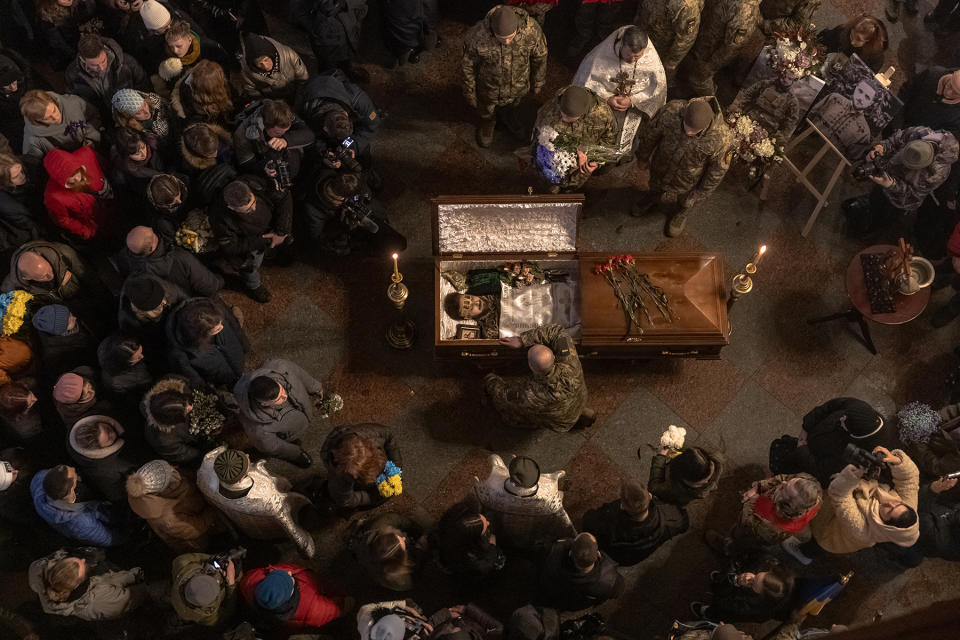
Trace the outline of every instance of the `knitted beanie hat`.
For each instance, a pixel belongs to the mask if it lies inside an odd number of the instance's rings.
[[[62,336],[67,334],[70,315],[69,309],[63,305],[45,305],[36,311],[32,319],[32,323],[37,330],[44,333],[57,336]]]
[[[495,10],[491,18],[491,26],[495,35],[505,38],[517,33],[519,23],[519,19],[517,14],[512,7],[502,5]]]
[[[274,611],[282,608],[294,594],[295,582],[291,574],[282,570],[273,570],[264,577],[257,585],[254,590],[254,600],[258,606],[268,611]]]
[[[74,403],[78,401],[82,395],[84,382],[82,377],[74,373],[64,373],[57,381],[53,389],[53,397],[55,401],[66,404]]]
[[[169,11],[161,4],[155,0],[147,0],[140,8],[139,12],[145,27],[150,31],[155,31],[167,26],[171,21],[171,17]]]
[[[700,132],[704,130],[710,125],[714,118],[714,113],[709,104],[703,100],[691,100],[687,105],[684,111],[683,119],[684,123],[691,129]]]
[[[121,89],[115,93],[112,99],[112,105],[115,110],[124,115],[132,115],[140,109],[144,102],[144,98],[139,91],[132,89]]]
[[[183,71],[183,63],[179,58],[171,57],[161,62],[158,68],[158,74],[166,83],[178,77]]]
[[[861,439],[866,438],[875,434],[882,428],[883,422],[882,417],[874,408],[864,401],[857,399],[851,399],[845,411],[846,419],[844,423],[844,428],[853,439]]]
[[[248,34],[244,40],[245,59],[248,65],[255,67],[256,60],[262,57],[266,57],[274,60],[278,54],[276,47],[268,40],[262,36],[255,34]]]
[[[211,605],[216,599],[220,592],[220,584],[214,576],[204,573],[193,576],[184,587],[184,598],[187,603],[195,607],[205,607]]]
[[[163,287],[156,279],[148,277],[134,279],[128,280],[124,288],[125,293],[132,305],[141,311],[152,311],[162,304],[165,293]]]
[[[214,470],[220,482],[229,485],[234,485],[241,481],[247,473],[249,465],[249,461],[246,455],[241,451],[233,449],[226,449],[215,458],[214,463]]]
[[[137,470],[136,474],[142,480],[143,488],[146,493],[153,494],[161,493],[170,484],[173,474],[173,468],[167,461],[158,459],[148,462]]]

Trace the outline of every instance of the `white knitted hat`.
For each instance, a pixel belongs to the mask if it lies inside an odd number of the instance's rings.
[[[161,4],[155,0],[147,0],[141,7],[139,12],[145,26],[150,31],[155,31],[168,25],[171,20],[171,16],[168,10]]]

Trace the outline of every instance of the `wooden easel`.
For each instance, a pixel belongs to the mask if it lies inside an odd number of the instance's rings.
[[[817,204],[810,215],[802,231],[802,236],[807,237],[821,211],[829,202],[828,198],[845,168],[851,164],[840,151],[809,119],[805,119],[808,126],[800,135],[790,141],[784,148],[783,161],[796,176],[797,181],[804,185],[817,200]],[[814,133],[818,134],[823,142],[822,146],[801,171],[788,156],[789,152],[795,148]],[[810,182],[807,176],[823,159],[828,151],[833,151],[839,160],[825,188],[822,192]],[[765,180],[760,196],[761,202],[765,201],[769,187],[770,181]]]

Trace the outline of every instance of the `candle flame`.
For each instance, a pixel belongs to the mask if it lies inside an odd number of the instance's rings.
[[[398,254],[397,253],[393,253],[392,256],[392,258],[396,260],[398,258]]]
[[[767,249],[767,247],[766,245],[762,245],[759,252],[760,252],[761,255],[765,253]]]

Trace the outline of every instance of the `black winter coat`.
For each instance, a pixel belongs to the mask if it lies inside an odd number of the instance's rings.
[[[932,491],[929,485],[922,487],[919,495],[918,514],[919,518],[920,536],[918,547],[926,557],[938,557],[953,561],[960,560],[960,505],[946,501]]]
[[[435,30],[438,16],[437,0],[384,0],[384,21],[388,44],[393,51],[399,54],[404,50],[421,48],[426,43],[430,33]]]
[[[702,486],[694,487],[687,484],[672,472],[671,465],[673,459],[658,453],[652,458],[648,484],[648,489],[655,496],[667,503],[683,506],[694,500],[701,499],[716,489],[718,481],[723,469],[723,464],[719,455],[709,453],[714,464],[714,472],[709,481]]]
[[[368,11],[367,0],[292,0],[289,4],[289,21],[307,31],[310,37],[311,46],[316,57],[321,71],[340,66],[350,60],[359,49],[363,21]]]
[[[601,549],[622,566],[632,566],[642,561],[655,552],[660,546],[671,538],[689,529],[689,520],[684,508],[664,503],[654,497],[651,501],[647,518],[640,523],[620,508],[620,500],[611,501],[586,513],[583,520],[583,530],[594,535]]]
[[[93,18],[96,10],[96,4],[94,0],[74,0],[66,18],[57,24],[40,18],[38,32],[46,54],[55,70],[64,69],[75,56],[80,34],[80,27]]]
[[[137,273],[146,273],[171,283],[191,295],[202,297],[214,296],[223,286],[223,279],[211,271],[193,254],[181,247],[173,245],[160,237],[157,248],[149,256],[138,256],[125,247],[117,255],[117,268],[121,275],[127,276]]]
[[[187,379],[179,376],[168,376],[157,382],[145,395],[141,403],[141,412],[145,420],[144,433],[147,444],[162,458],[174,465],[198,466],[207,450],[202,439],[189,432],[189,424],[185,422],[174,424],[164,423],[151,411],[150,404],[154,395],[164,391],[174,391],[192,396],[192,387]]]
[[[955,134],[960,134],[960,104],[944,104],[937,92],[938,84],[941,77],[954,72],[957,68],[949,68],[934,66],[918,74],[908,81],[901,90],[899,96],[905,105],[901,112],[904,120],[903,127],[926,126],[936,130],[945,130]]]
[[[335,102],[344,108],[350,116],[354,128],[353,137],[356,142],[358,155],[367,152],[374,136],[379,129],[382,120],[370,96],[358,86],[349,80],[343,71],[337,69],[318,74],[312,77],[305,86],[302,93],[302,100],[297,110],[301,113],[314,131],[322,133],[323,118],[325,114],[324,105],[330,102]],[[318,137],[317,144],[325,146],[317,152],[326,151],[327,144]]]
[[[563,539],[555,542],[551,548],[541,570],[540,577],[541,590],[547,603],[561,610],[575,611],[598,605],[607,600],[619,597],[624,590],[624,580],[617,570],[619,565],[603,552],[593,569],[585,574],[579,574],[572,565],[569,555],[574,539]]]
[[[66,93],[77,95],[98,107],[104,116],[104,121],[111,121],[113,94],[122,89],[134,89],[147,92],[152,90],[147,75],[134,57],[124,51],[117,42],[109,38],[104,38],[103,42],[108,57],[109,65],[104,75],[100,77],[94,77],[84,71],[77,55],[69,65],[64,74]]]
[[[11,252],[23,244],[40,237],[37,214],[42,211],[42,198],[35,184],[28,184],[23,188],[7,190],[8,188],[0,187],[0,252]]]
[[[72,438],[78,424],[89,419],[102,419],[109,422],[113,420],[104,416],[89,416],[77,422],[70,430],[67,440],[67,451],[79,474],[107,500],[116,504],[125,502],[125,488],[127,476],[135,471],[146,461],[141,452],[135,452],[134,447],[125,441],[121,446],[108,449],[109,453],[103,456],[103,450],[96,451],[84,449]],[[117,437],[124,438],[123,433]]]
[[[32,76],[29,64],[16,52],[10,49],[0,48],[0,71],[12,71],[18,78],[17,82],[18,86],[16,91],[8,94],[0,90],[0,131],[8,140],[13,150],[18,153],[22,151],[24,122],[20,112],[19,103],[24,94],[33,87]]]
[[[181,303],[170,315],[166,324],[166,331],[169,363],[173,372],[181,374],[188,378],[193,386],[209,386],[233,388],[244,370],[244,356],[250,345],[247,338],[231,310],[218,300],[214,300],[214,304],[219,308],[223,319],[224,329],[213,337],[210,344],[202,348],[193,347],[184,341],[181,324],[185,307],[202,298],[190,298]]]

